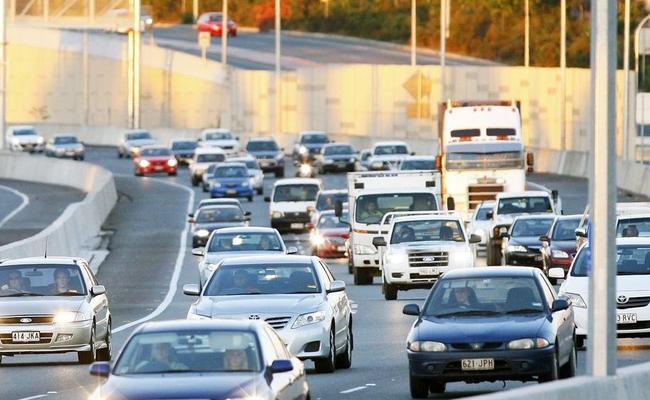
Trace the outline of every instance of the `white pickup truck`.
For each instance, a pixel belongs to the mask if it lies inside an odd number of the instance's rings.
[[[462,217],[454,212],[440,211],[429,212],[405,212],[387,213],[382,220],[381,228],[388,224],[388,241],[382,236],[374,237],[373,243],[380,253],[380,267],[382,271],[382,291],[386,300],[397,300],[397,291],[421,288],[430,288],[438,279],[440,275],[451,269],[473,267],[475,262],[474,251],[471,245],[480,241],[479,235],[468,235],[465,230]]]

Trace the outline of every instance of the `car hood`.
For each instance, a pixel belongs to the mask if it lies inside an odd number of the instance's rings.
[[[194,154],[194,150],[186,149],[181,149],[179,150],[171,150],[172,154],[177,155],[186,155],[191,156]]]
[[[267,157],[271,156],[275,157],[279,152],[280,151],[249,151],[247,152],[255,157]]]
[[[156,144],[156,141],[153,139],[139,139],[135,140],[130,140],[126,142],[127,146],[136,147],[141,147],[143,146]]]
[[[145,160],[153,162],[164,162],[173,159],[172,156],[141,156],[137,158],[141,160]]]
[[[396,154],[394,155],[383,155],[373,156],[371,159],[372,162],[390,162],[401,161],[408,155],[404,154]]]
[[[284,254],[284,251],[234,251],[232,252],[218,252],[208,253],[205,257],[204,262],[208,264],[215,264],[226,258],[235,258],[252,256],[265,255]]]
[[[347,161],[353,158],[355,158],[357,157],[353,154],[348,154],[344,155],[325,155],[322,157],[326,160],[331,159],[329,160],[340,161]]]
[[[539,237],[515,237],[517,238],[512,238],[509,240],[509,244],[516,245],[521,245],[526,247],[527,248],[539,250],[542,246],[542,244],[539,240]]]
[[[550,323],[545,313],[526,315],[510,315],[487,317],[459,317],[441,318],[427,317],[416,322],[415,327],[418,340],[432,340],[447,343],[470,342],[500,342],[527,337],[535,337],[540,331],[544,324]]]
[[[391,249],[403,249],[409,252],[419,251],[426,250],[447,249],[455,247],[466,247],[466,242],[442,241],[424,241],[426,242],[404,243],[394,244],[390,244]]]
[[[64,297],[50,296],[41,296],[37,297],[0,297],[0,315],[6,316],[13,315],[42,315],[53,314],[60,311],[78,311],[86,300],[85,296]]]
[[[234,373],[189,373],[167,374],[150,374],[135,376],[121,376],[111,375],[101,389],[102,398],[119,399],[198,399],[244,398],[244,392],[250,392],[257,388],[262,388],[263,383],[260,373]]]
[[[204,229],[210,231],[210,232],[216,229],[226,228],[231,227],[241,227],[246,225],[245,221],[233,221],[231,222],[224,222],[202,223],[197,223],[194,228],[193,232]]]
[[[320,229],[316,232],[321,235],[326,237],[339,236],[346,233],[349,233],[349,228],[330,228],[328,229]]]
[[[272,202],[270,208],[271,211],[292,212],[307,212],[309,207],[315,207],[315,201],[306,201],[304,202]]]
[[[323,296],[319,293],[314,294],[283,294],[261,295],[240,295],[224,296],[204,297],[197,306],[196,309],[198,314],[212,317],[229,316],[239,318],[248,319],[251,313],[260,314],[275,314],[282,313],[295,315],[316,310],[319,305],[323,302]]]
[[[322,149],[322,148],[326,143],[304,143],[300,145],[303,146],[310,150],[315,149]]]
[[[636,297],[644,295],[646,296],[650,296],[650,288],[647,283],[647,279],[643,279],[643,277],[638,275],[626,275],[622,276],[617,276],[616,287],[616,295],[626,295],[629,297]],[[561,294],[566,292],[578,294],[582,297],[585,302],[588,302],[589,294],[589,277],[577,277],[569,276],[567,280],[561,285],[560,292]]]
[[[21,144],[33,144],[38,142],[40,137],[41,136],[35,135],[22,135],[18,136],[13,136],[13,140],[14,140]]]
[[[240,185],[241,183],[248,182],[249,178],[248,175],[247,177],[229,178],[227,178],[213,177],[212,180],[221,184],[227,184],[225,185],[231,184],[235,184]]]

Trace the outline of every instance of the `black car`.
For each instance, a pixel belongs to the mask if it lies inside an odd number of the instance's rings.
[[[90,368],[90,375],[107,378],[89,398],[118,399],[261,399],[309,399],[309,390],[303,363],[291,355],[275,331],[263,321],[241,320],[177,320],[160,322],[149,322],[138,327],[128,340],[113,367],[109,362],[93,363]]]
[[[257,159],[260,166],[263,172],[273,172],[275,176],[279,178],[284,177],[284,148],[279,148],[274,139],[270,138],[250,138],[246,145],[246,151]]]
[[[175,157],[179,164],[189,165],[194,156],[194,152],[198,144],[196,140],[190,139],[174,139],[171,144],[171,152]]]
[[[310,162],[314,161],[316,155],[320,153],[322,149],[326,144],[331,143],[329,136],[325,132],[319,131],[308,131],[300,134],[300,135],[293,149],[293,160],[300,162]]]
[[[315,156],[315,163],[320,174],[324,174],[331,171],[343,171],[354,172],[356,168],[357,158],[357,153],[352,145],[346,144],[326,144],[318,155]]]
[[[506,245],[504,249],[504,259],[506,265],[511,265],[534,266],[539,268],[543,267],[542,244],[539,237],[547,234],[555,219],[555,216],[520,216],[514,220],[507,234],[501,235],[507,238]]]
[[[190,217],[189,222],[193,224],[192,235],[193,248],[201,247],[205,246],[212,231],[222,228],[247,226],[250,217],[246,216],[240,207],[233,205],[219,205],[200,208],[194,217]]]
[[[407,337],[407,354],[409,361],[410,391],[413,398],[426,398],[429,392],[444,393],[446,383],[460,381],[471,383],[508,380],[545,382],[575,376],[576,358],[574,314],[569,300],[558,297],[541,270],[528,267],[476,267],[448,271],[433,286],[421,310],[417,304],[409,304],[404,307],[403,314],[418,316]]]

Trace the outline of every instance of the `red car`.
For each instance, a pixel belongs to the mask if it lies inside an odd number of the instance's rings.
[[[140,151],[139,156],[134,159],[134,172],[136,176],[142,176],[155,173],[166,173],[169,175],[176,175],[178,162],[170,149],[162,146],[143,146]]]
[[[205,13],[200,16],[197,21],[197,28],[199,32],[210,32],[211,36],[222,36],[222,13],[218,12],[208,12],[210,13]],[[237,24],[231,19],[229,19],[227,24],[228,26],[228,36],[237,36]]]
[[[346,223],[340,221],[339,217],[335,217],[334,210],[331,210],[322,212],[316,225],[310,235],[310,240],[312,244],[312,254],[324,258],[338,258],[345,257],[346,251],[346,241],[349,237],[350,226]],[[346,221],[347,212],[340,218]]]
[[[543,270],[547,275],[550,268],[560,267],[564,269],[566,276],[577,251],[576,247],[575,230],[579,226],[581,215],[558,216],[550,229],[548,234],[540,237],[542,244],[541,252],[543,259]],[[555,279],[549,278],[551,282],[555,284]]]

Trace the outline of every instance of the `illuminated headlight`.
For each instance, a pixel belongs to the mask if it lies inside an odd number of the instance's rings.
[[[280,153],[279,153],[275,155],[275,159],[277,160],[281,160],[284,156],[284,154]]]
[[[374,161],[376,162],[372,162],[371,166],[376,169],[381,168],[383,168],[383,162],[379,161]]]
[[[312,169],[311,165],[307,164],[301,164],[299,170],[301,175],[309,175],[312,173]]]
[[[55,324],[64,323],[69,323],[73,322],[82,321],[89,319],[83,313],[79,312],[64,311],[59,313],[55,314],[53,321]]]
[[[37,143],[39,144],[43,144],[44,142],[44,138],[39,136],[37,139]]]
[[[582,299],[582,297],[578,294],[567,292],[563,293],[562,294],[562,295],[568,298],[571,302],[574,307],[583,308],[587,308],[586,302]]]
[[[307,147],[303,146],[300,146],[299,149],[299,153],[302,155],[304,155],[308,153],[308,151]]]
[[[142,168],[146,168],[150,166],[150,162],[147,160],[142,160],[139,162],[139,166]]]
[[[356,162],[356,159],[354,158],[350,158],[348,161],[351,163]]]
[[[56,343],[68,341],[72,339],[73,335],[71,334],[58,334],[56,337],[55,341]]]
[[[396,252],[394,253],[388,253],[386,256],[388,263],[393,264],[407,264],[408,262],[408,255],[404,252]]]
[[[443,352],[447,351],[447,346],[443,343],[432,341],[416,341],[410,342],[407,346],[411,351],[416,352]]]
[[[211,188],[217,188],[221,187],[221,184],[219,182],[215,181],[210,181],[209,184]]]
[[[507,252],[511,253],[514,252],[527,252],[527,250],[524,246],[518,245],[508,245],[507,248]]]
[[[210,320],[211,318],[207,316],[201,315],[200,314],[188,313],[187,318],[189,320]]]
[[[149,25],[153,24],[153,19],[150,17],[149,17],[145,19],[145,23]]]
[[[530,339],[529,337],[524,339],[519,339],[510,341],[507,345],[507,348],[511,350],[525,350],[537,348],[544,348],[549,346],[549,342],[543,338]]]
[[[20,143],[20,142],[18,138],[13,138],[11,141],[12,144],[16,146],[21,144]]]
[[[551,253],[551,255],[553,258],[564,259],[568,259],[569,257],[568,253],[565,253],[567,252],[561,250],[553,249]]]
[[[472,252],[468,251],[454,251],[449,253],[449,260],[448,264],[453,267],[457,268],[461,268],[466,267],[468,268],[473,266],[473,259]]]
[[[177,166],[178,163],[176,159],[171,159],[167,161],[167,165],[170,167],[174,167]]]
[[[279,211],[275,211],[270,215],[272,216],[270,217],[275,219],[284,217],[284,213]]]
[[[298,316],[292,327],[294,329],[313,324],[323,321],[327,317],[323,311],[317,311],[315,312],[307,313]]]
[[[355,244],[353,247],[354,254],[363,255],[372,255],[377,253],[377,250],[372,246],[360,244]]]
[[[210,232],[208,230],[204,229],[199,229],[201,230],[196,231],[195,235],[199,237],[205,238],[205,237],[209,236]]]
[[[324,244],[325,240],[323,236],[319,234],[315,234],[311,236],[311,243],[315,246],[320,246]]]

